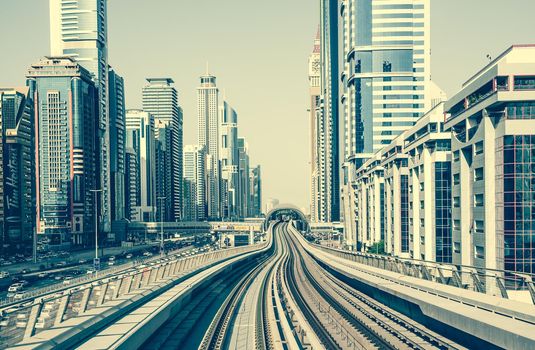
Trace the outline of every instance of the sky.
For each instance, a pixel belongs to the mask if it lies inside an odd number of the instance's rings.
[[[172,77],[179,94],[179,102],[184,110],[184,144],[197,143],[196,89],[208,63],[209,71],[216,76],[221,93],[238,112],[239,134],[248,140],[251,165],[261,164],[264,202],[270,198],[277,198],[282,203],[292,203],[308,211],[310,191],[307,63],[319,21],[319,0],[108,0],[109,63],[125,78],[127,108],[141,108],[141,89],[147,77]],[[488,62],[487,54],[495,57],[512,44],[535,43],[535,0],[431,0],[432,79],[451,97],[464,81]],[[26,71],[30,64],[49,53],[48,0],[1,0],[0,29],[4,38],[0,51],[0,86],[15,86],[24,85]]]

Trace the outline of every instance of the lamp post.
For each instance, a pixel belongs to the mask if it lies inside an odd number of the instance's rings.
[[[91,189],[90,192],[93,192],[94,196],[94,216],[95,244],[95,251],[94,266],[95,272],[100,266],[100,262],[98,256],[98,210],[97,197],[98,193],[104,191],[101,189]]]
[[[160,202],[160,232],[161,236],[160,247],[160,256],[163,256],[164,252],[164,242],[163,223],[163,212],[164,214],[163,208],[164,200],[167,198],[164,196],[159,196],[158,199]]]

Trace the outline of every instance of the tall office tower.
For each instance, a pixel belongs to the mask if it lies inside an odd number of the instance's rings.
[[[177,221],[182,218],[183,160],[183,119],[182,110],[178,104],[178,95],[177,91],[173,85],[174,81],[170,78],[148,78],[147,83],[142,90],[143,110],[149,112],[154,116],[156,128],[156,138],[161,140],[163,148],[166,153],[157,157],[160,161],[158,167],[160,171],[157,177],[157,197],[164,198],[165,215],[164,217],[166,221]],[[159,131],[166,128],[169,130],[164,135],[160,135]],[[161,203],[158,201],[158,210],[160,210]]]
[[[216,85],[216,77],[208,73],[200,77],[201,85],[197,88],[198,104],[198,144],[204,148],[206,153],[206,159],[211,163],[206,165],[207,173],[206,177],[210,180],[206,185],[207,214],[209,219],[215,219],[220,216],[219,209],[220,200],[219,195],[219,130],[218,107],[219,91]]]
[[[50,0],[50,33],[51,55],[56,56],[69,56],[73,58],[83,67],[90,72],[98,90],[98,112],[99,116],[98,133],[99,148],[98,158],[100,171],[99,180],[102,191],[102,228],[106,231],[110,230],[111,213],[110,178],[110,166],[109,159],[110,153],[108,80],[107,25],[107,0],[79,0],[75,1],[57,0]]]
[[[132,222],[136,217],[136,208],[138,207],[139,199],[138,194],[139,175],[138,171],[139,169],[137,161],[137,155],[135,150],[133,147],[129,146],[125,135],[125,185],[124,189],[125,197],[125,218]]]
[[[248,147],[247,143],[244,138],[238,138],[239,169],[239,188],[240,204],[239,217],[243,218],[250,216],[250,197],[249,174],[249,160]]]
[[[262,166],[258,165],[250,170],[250,187],[251,191],[250,195],[251,199],[251,217],[261,217],[262,213],[262,196],[261,171],[261,167]]]
[[[35,231],[35,162],[34,117],[33,103],[27,87],[20,88],[0,88],[0,123],[1,127],[0,144],[0,242],[2,249],[12,254],[16,252],[28,253],[32,251],[33,242]]]
[[[125,213],[125,116],[125,101],[124,80],[110,67],[108,72],[109,84],[109,112],[110,152],[110,182],[111,220],[113,221],[128,218]]]
[[[320,46],[320,33],[318,29],[313,50],[308,59],[309,73],[309,85],[310,105],[309,109],[310,127],[311,183],[311,205],[310,209],[312,222],[323,222],[327,221],[327,195],[326,150],[325,146],[326,132],[323,116],[321,97],[320,79],[321,75]]]
[[[452,179],[453,263],[493,269],[500,269],[529,274],[535,273],[535,258],[533,250],[535,199],[535,45],[512,46],[465,82],[458,93],[445,103],[446,117],[445,130],[452,132],[452,160],[451,169]]]
[[[223,219],[235,219],[238,215],[238,209],[240,205],[239,188],[239,161],[237,113],[225,100],[220,107],[220,130],[221,136],[219,153],[221,165],[221,210]]]
[[[325,139],[324,143],[325,155],[325,192],[326,216],[324,221],[331,222],[340,220],[340,177],[339,128],[339,65],[340,67],[338,22],[339,6],[338,7],[339,0],[320,0],[320,60],[321,64],[320,75],[320,90],[323,103],[322,114]]]
[[[184,148],[184,221],[201,221],[206,219],[206,210],[205,193],[206,187],[205,170],[205,161],[206,157],[204,147],[196,145],[186,145]]]
[[[98,181],[99,168],[96,161],[98,150],[96,141],[98,125],[98,91],[88,71],[70,57],[47,57],[30,67],[27,77],[31,96],[33,96],[36,117],[34,126],[37,146],[35,165],[36,169],[37,233],[46,235],[51,245],[69,244],[82,245],[94,244],[94,204],[101,208],[101,197],[95,204],[92,189],[100,188]]]
[[[356,244],[353,239],[355,227],[354,206],[355,198],[351,183],[355,181],[355,172],[364,162],[383,147],[387,145],[398,135],[412,126],[428,110],[433,106],[433,96],[437,96],[441,101],[441,92],[430,80],[430,0],[424,0],[343,0],[340,11],[342,64],[343,68],[340,74],[341,88],[341,120],[343,141],[341,194],[344,208],[346,238],[348,245]]]
[[[137,185],[137,202],[134,208],[134,213],[133,220],[138,221],[146,222],[155,220],[155,216],[157,203],[156,194],[156,147],[154,118],[150,113],[140,110],[126,110],[126,148],[135,150],[136,159],[135,163],[137,167],[136,172],[138,180]]]

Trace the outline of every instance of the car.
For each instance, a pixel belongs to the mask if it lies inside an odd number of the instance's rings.
[[[108,261],[108,265],[111,266],[115,265],[115,262],[113,261]]]
[[[28,286],[29,284],[29,282],[25,280],[21,280],[17,283],[20,283],[23,287],[24,288]]]
[[[45,278],[49,275],[45,272],[42,272],[38,274],[38,278]]]
[[[64,261],[59,261],[61,262],[56,263],[56,267],[63,267],[67,265],[68,264]]]
[[[65,276],[64,281],[63,279],[63,284],[66,285],[71,284],[73,281],[73,277],[71,276]]]
[[[14,297],[14,293],[22,291],[23,289],[24,288],[22,283],[13,283],[8,289],[8,294],[12,292]]]
[[[54,278],[54,280],[59,280],[63,279],[63,276],[59,275],[55,275]]]
[[[111,256],[107,259],[110,261],[115,261],[115,256]]]
[[[28,269],[22,269],[20,273],[22,274],[26,274],[30,272],[30,270]]]
[[[153,255],[151,252],[145,252],[144,251],[143,256],[149,257]]]
[[[126,255],[125,258],[127,259],[131,259],[133,256],[134,255],[130,253]]]
[[[87,263],[87,260],[81,259],[77,262],[80,264],[84,264]]]
[[[92,269],[90,269],[86,271],[86,274],[94,274],[96,271]]]
[[[0,279],[9,278],[10,276],[9,272],[5,271],[0,271]]]
[[[15,293],[15,294],[13,298],[16,300],[20,300],[24,299],[25,295],[25,293],[23,292],[19,292]]]

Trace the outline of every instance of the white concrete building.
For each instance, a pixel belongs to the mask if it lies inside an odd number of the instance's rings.
[[[219,151],[221,170],[221,217],[224,219],[232,219],[238,217],[238,210],[240,206],[239,185],[239,160],[238,137],[238,125],[237,114],[227,101],[223,101],[223,103],[220,107],[220,151]]]
[[[195,145],[186,145],[184,148],[184,221],[201,221],[206,219],[206,167],[206,155],[203,146]]]

